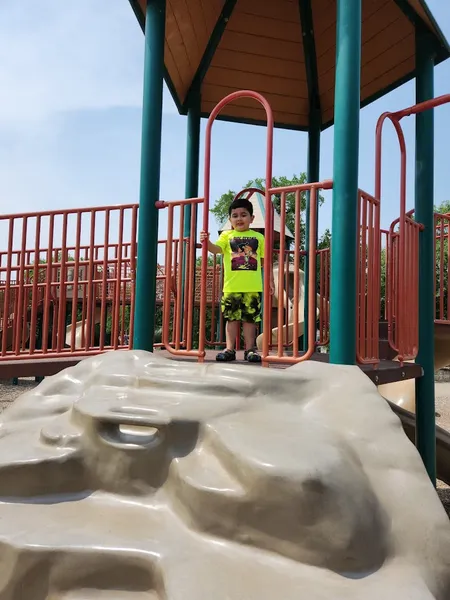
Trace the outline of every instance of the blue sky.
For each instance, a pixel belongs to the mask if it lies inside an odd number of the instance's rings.
[[[137,202],[139,195],[139,174],[144,38],[127,0],[78,0],[74,4],[52,0],[3,0],[0,4],[0,208],[2,213]],[[217,122],[214,127],[213,146],[212,194],[215,198],[229,189],[240,189],[247,180],[264,174],[264,128]],[[162,199],[182,198],[184,194],[186,118],[178,115],[169,94],[165,89],[161,191]],[[396,110],[414,103],[414,83],[409,83],[361,112],[360,186],[370,192],[374,190],[374,133],[377,117],[386,110]],[[288,176],[306,169],[307,135],[300,133],[277,130],[275,135],[274,174]],[[445,133],[450,131],[450,105],[436,111],[435,204],[450,198],[446,178],[448,167],[448,138]],[[398,152],[394,137],[390,130],[385,137],[384,186],[382,219],[385,226],[398,215]],[[332,177],[333,128],[322,135],[321,178]],[[442,0],[429,0],[429,5],[446,35],[450,39],[450,5]],[[450,60],[435,70],[435,94],[450,93]],[[405,126],[411,159],[414,154],[413,119]],[[331,197],[321,212],[321,229],[330,223]],[[410,161],[408,204],[413,204],[413,165]]]

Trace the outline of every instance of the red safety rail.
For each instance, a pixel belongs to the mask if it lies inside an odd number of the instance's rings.
[[[285,248],[283,254],[281,248],[274,248],[273,253],[274,261],[273,268],[278,270],[278,278],[276,281],[275,297],[272,301],[272,307],[271,324],[276,326],[280,332],[280,320],[283,324],[283,333],[280,340],[284,349],[290,348],[294,342],[293,328],[290,329],[285,325],[293,322],[294,314],[294,291],[295,281],[294,265],[296,253],[299,257],[299,263],[298,267],[301,272],[298,282],[301,291],[300,298],[304,292],[304,281],[303,277],[306,252],[300,250],[291,250]],[[273,345],[272,340],[269,340],[269,347],[271,350]],[[301,321],[304,314],[299,312],[299,317]],[[276,316],[274,324],[273,322],[273,316],[274,312]]]
[[[98,353],[105,350],[129,347],[132,341],[134,304],[134,280],[138,205],[125,205],[0,216],[0,225],[7,228],[7,251],[0,254],[2,315],[4,322],[6,316],[14,322],[12,335],[2,335],[0,359],[54,357],[67,355],[82,356]],[[12,315],[10,300],[17,297]],[[113,234],[117,243],[110,243]]]
[[[319,267],[319,280],[318,293],[319,297],[318,301],[319,317],[319,334],[317,344],[317,346],[326,346],[329,344],[330,328],[330,259],[331,248],[327,248],[318,251]]]
[[[450,324],[449,306],[450,302],[449,273],[449,252],[450,230],[450,215],[435,213],[435,254],[436,258],[435,281],[435,292],[436,296],[435,309],[435,321],[440,324]]]
[[[398,225],[397,238],[393,238],[390,242],[391,250],[397,246],[395,262],[398,275],[391,269],[389,286],[390,290],[388,305],[391,321],[396,313],[395,323],[396,331],[390,331],[390,342],[394,349],[398,350],[400,360],[414,359],[418,350],[418,259],[411,265],[410,260],[411,252],[418,258],[418,243],[419,233],[422,226],[414,221],[406,212],[406,143],[400,122],[403,118],[421,113],[434,108],[450,103],[450,93],[415,105],[394,113],[384,113],[378,120],[376,132],[376,168],[375,197],[380,200],[381,194],[381,152],[383,126],[386,120],[390,120],[395,128],[399,141],[401,160],[400,193],[400,217],[397,221]],[[408,293],[414,293],[414,298],[409,298]],[[389,264],[393,264],[393,257],[390,257]],[[394,322],[390,322],[390,328],[394,327]],[[391,225],[391,235],[394,230]]]
[[[380,305],[380,259],[381,255],[380,242],[380,202],[370,195],[360,190],[358,205],[358,221],[360,225],[360,232],[357,274],[357,360],[360,364],[377,364],[379,360],[379,327]]]
[[[310,192],[310,220],[309,245],[307,258],[309,270],[308,293],[308,301],[310,309],[304,326],[308,332],[308,347],[305,353],[300,353],[297,342],[293,344],[291,357],[285,354],[284,342],[286,338],[278,333],[276,346],[272,344],[272,335],[264,335],[263,342],[262,358],[265,365],[272,363],[297,363],[311,358],[316,348],[316,312],[313,308],[316,304],[316,271],[317,257],[316,238],[318,199],[320,189],[332,189],[332,181],[326,181],[321,183],[313,183],[276,188],[270,188],[266,194],[266,219],[265,226],[266,236],[264,286],[264,313],[263,322],[264,332],[271,331],[271,320],[273,300],[270,294],[270,279],[274,256],[273,237],[273,224],[274,206],[272,202],[272,196],[276,195],[280,197],[280,231],[284,232],[286,224],[286,199],[288,194],[295,194],[294,229],[294,248],[292,260],[293,268],[292,311],[292,338],[295,342],[303,332],[299,327],[299,322],[303,320],[300,310],[301,289],[300,274],[301,257],[302,253],[300,240],[301,208],[301,195],[306,192]],[[278,332],[282,332],[285,325],[284,303],[278,301],[278,313],[277,324]],[[284,298],[284,277],[278,277],[278,298]],[[279,256],[284,256],[286,251],[286,241],[283,234],[280,238]]]
[[[400,231],[401,221],[399,217],[391,224],[389,240],[389,259],[386,278],[387,282],[386,290],[387,304],[388,335],[390,347],[397,352],[400,363],[407,360],[412,360],[417,356],[418,348],[418,285],[419,235],[424,226],[414,221],[413,216],[414,210],[407,212],[403,223],[404,229],[404,246],[402,249]]]
[[[271,106],[261,94],[250,90],[242,90],[230,94],[221,100],[212,111],[207,122],[205,136],[204,191],[204,207],[202,227],[204,232],[209,233],[210,186],[211,170],[211,147],[212,127],[217,117],[225,106],[239,99],[248,98],[257,101],[265,110],[267,122],[266,155],[265,182],[272,182],[273,140],[274,121]],[[206,240],[202,243],[201,279],[203,288],[201,292],[199,320],[200,350],[200,361],[204,356],[204,346],[206,342],[206,311],[207,307],[206,286],[208,259],[208,244]],[[271,240],[271,234],[273,230],[273,224],[269,230],[266,223],[266,250],[273,247]],[[266,220],[267,218],[267,206],[272,203],[268,188],[265,193],[266,201]]]
[[[388,266],[390,258],[389,251],[389,230],[381,229],[380,232],[380,243],[381,253],[385,252],[384,253],[384,270],[382,269],[380,276],[382,277],[381,281],[381,285],[384,286],[384,293],[380,292],[381,307],[380,316],[381,320],[387,321],[387,301],[386,297],[387,275]]]
[[[407,159],[405,138],[400,124],[401,114],[385,113],[378,120],[376,131],[376,140],[375,197],[379,203],[381,196],[381,182],[382,136],[383,126],[386,120],[390,120],[395,128],[399,142],[400,152],[400,217],[391,225],[390,232],[389,252],[390,256],[389,264],[391,268],[388,274],[387,308],[388,318],[389,342],[391,346],[398,354],[400,362],[415,359],[418,349],[418,267],[418,244],[421,225],[415,222],[406,211],[406,171]],[[398,225],[398,231],[394,228]]]
[[[204,337],[200,336],[198,340],[193,340],[196,266],[197,231],[196,233],[197,212],[198,208],[204,208],[204,199],[199,198],[166,202],[158,202],[157,207],[162,210],[167,210],[167,239],[165,245],[165,276],[163,306],[162,344],[167,351],[174,355],[197,357],[202,360],[204,354]],[[206,301],[206,290],[207,270],[206,268],[204,282],[201,291],[201,303],[203,295]],[[191,208],[190,217],[186,216],[188,207]],[[189,236],[184,236],[188,224]]]

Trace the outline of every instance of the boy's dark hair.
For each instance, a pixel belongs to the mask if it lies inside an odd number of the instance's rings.
[[[238,208],[242,208],[247,210],[249,212],[250,216],[253,216],[253,205],[248,199],[244,198],[237,198],[230,204],[228,213],[230,217],[232,212],[232,211]]]

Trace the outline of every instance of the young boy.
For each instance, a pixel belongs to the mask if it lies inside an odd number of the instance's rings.
[[[250,362],[261,362],[261,358],[255,347],[256,333],[256,324],[261,321],[261,294],[263,290],[263,285],[261,269],[264,265],[264,237],[261,233],[251,230],[250,226],[254,219],[252,203],[246,199],[241,198],[232,202],[229,208],[229,217],[232,229],[223,232],[215,244],[211,242],[205,232],[201,232],[200,237],[201,241],[208,239],[208,250],[214,254],[222,254],[224,258],[224,282],[221,306],[226,323],[226,349],[216,355],[216,360],[223,362],[234,361],[236,357],[235,346],[236,338],[239,333],[239,325],[242,321],[245,344],[244,359]],[[273,273],[271,274],[270,293],[274,293]]]

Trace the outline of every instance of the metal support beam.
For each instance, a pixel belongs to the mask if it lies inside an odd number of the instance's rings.
[[[308,182],[315,182],[319,181],[320,173],[320,139],[321,135],[320,120],[318,116],[310,124],[310,129],[308,135],[308,157],[307,174]],[[306,259],[304,273],[305,273],[304,294],[304,323],[308,323],[308,317],[310,308],[308,299],[309,277],[309,261]],[[310,194],[308,193],[306,197],[305,239],[305,248],[308,253],[309,243],[310,211]],[[303,336],[303,347],[306,352],[308,346],[308,333],[305,325]],[[317,232],[318,228],[316,226],[316,238],[315,242],[316,248],[318,239]],[[316,301],[311,310],[316,311]],[[316,211],[317,225],[318,223],[318,211]]]
[[[424,230],[420,233],[419,248],[419,349],[417,361],[423,368],[423,377],[416,379],[416,444],[432,483],[436,484],[435,392],[434,371],[434,275],[436,262],[434,244],[435,231],[434,224],[434,114],[433,109],[416,115],[416,170],[415,193],[415,219],[424,225]],[[416,30],[416,102],[420,103],[434,97],[434,52],[431,36],[421,28]]]
[[[303,49],[308,90],[309,106],[308,156],[307,178],[308,182],[314,182],[319,180],[320,155],[320,136],[322,123],[317,59],[314,34],[314,27],[311,0],[299,0],[300,21],[302,29]],[[304,301],[304,322],[308,323],[309,305],[308,299],[309,277],[309,262],[306,256],[305,264]],[[310,207],[310,193],[306,194],[305,225],[305,247],[307,254],[309,247]],[[306,352],[308,346],[308,332],[305,326],[303,336],[303,347]],[[310,307],[314,311],[316,307]]]
[[[299,8],[302,31],[303,48],[308,91],[309,105],[310,128],[317,125],[317,121],[321,122],[321,111],[316,49],[315,45],[314,28],[311,0],[299,0]]]
[[[186,160],[185,198],[191,198],[198,197],[199,183],[199,159],[200,149],[201,97],[198,89],[191,97],[191,103],[188,109],[187,120],[187,135]],[[185,236],[189,236],[189,229],[184,232]],[[191,207],[187,207],[186,210],[189,211]]]
[[[136,282],[136,294],[134,332],[134,348],[149,351],[153,350],[156,304],[156,280],[158,240],[158,210],[155,203],[159,200],[161,153],[163,94],[164,57],[165,23],[166,0],[147,0],[145,27],[145,50],[141,161],[139,218],[138,231],[138,248]]]
[[[192,100],[192,96],[201,91],[201,85],[206,75],[215,53],[224,33],[229,20],[235,7],[237,0],[225,0],[223,7],[215,26],[212,32],[202,57],[187,94],[183,107],[185,109],[191,105]]]
[[[337,364],[356,364],[356,296],[357,274],[357,214],[358,192],[359,133],[361,50],[361,8],[362,0],[337,0],[336,72],[335,97],[334,163],[333,172],[334,181],[332,215],[332,233],[330,303],[330,362]]]
[[[191,104],[188,109],[187,122],[186,170],[185,187],[185,198],[191,198],[198,197],[199,181],[200,130],[201,120],[201,97],[198,90],[191,98]],[[190,238],[190,228],[192,213],[192,206],[186,205],[185,212],[184,230],[183,234],[185,238]],[[184,252],[183,259],[182,290],[182,296],[184,299],[186,264],[186,255]],[[195,295],[195,279],[196,273],[193,272],[194,284],[192,287],[193,295]],[[195,221],[197,224],[197,205],[195,205]],[[183,314],[182,316],[182,331],[183,329]]]

